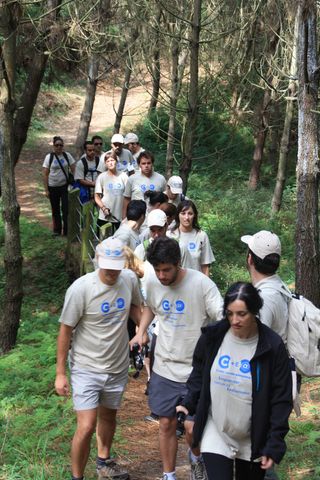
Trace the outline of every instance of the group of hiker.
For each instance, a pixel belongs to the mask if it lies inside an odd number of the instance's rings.
[[[289,290],[277,273],[281,256],[281,239],[274,233],[266,230],[240,237],[247,249],[246,263],[252,283],[238,281],[230,285],[223,299],[218,288],[209,275],[210,266],[215,260],[208,236],[199,226],[196,203],[184,196],[182,179],[176,175],[167,180],[154,170],[154,155],[140,147],[138,136],[131,132],[125,137],[116,133],[111,140],[111,150],[103,154],[101,137],[96,136],[84,145],[87,167],[81,159],[74,165],[73,158],[62,156],[63,140],[54,136],[54,156],[48,154],[44,163],[45,190],[51,201],[55,234],[66,233],[65,217],[58,221],[54,211],[59,193],[53,189],[67,186],[61,185],[64,166],[69,165],[77,181],[89,190],[89,201],[95,201],[99,210],[99,223],[110,222],[114,224],[113,235],[97,245],[95,258],[96,270],[76,280],[67,290],[61,315],[57,347],[56,392],[66,397],[71,394],[77,418],[77,427],[72,441],[71,458],[72,480],[83,480],[90,449],[92,435],[96,431],[97,445],[96,467],[98,478],[121,480],[130,479],[130,473],[112,457],[110,452],[116,427],[116,417],[128,379],[129,351],[138,347],[141,352],[145,345],[152,346],[152,358],[146,364],[148,371],[148,398],[151,415],[159,421],[159,456],[162,462],[161,480],[176,480],[177,418],[184,424],[191,480],[253,480],[277,478],[273,465],[279,463],[285,454],[285,436],[289,430],[288,419],[292,409],[292,367],[286,347],[288,318]],[[96,176],[88,177],[93,168],[94,163]],[[66,371],[69,358],[70,382]],[[131,321],[132,325],[129,342],[128,325]],[[51,184],[50,177],[58,181],[56,185]]]

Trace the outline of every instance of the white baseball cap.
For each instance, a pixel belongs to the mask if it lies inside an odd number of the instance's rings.
[[[110,237],[98,244],[96,248],[96,254],[99,268],[106,269],[117,270],[121,270],[124,268],[126,259],[124,251],[124,245],[118,238]]]
[[[182,194],[183,192],[183,181],[181,177],[179,176],[174,176],[170,177],[167,183],[167,184],[170,188],[172,193],[175,194]]]
[[[124,144],[122,143],[124,143],[124,139],[123,135],[119,134],[114,134],[111,139],[111,144],[118,143]]]
[[[262,230],[253,235],[246,235],[241,237],[241,241],[247,244],[250,250],[261,259],[264,259],[267,255],[272,254],[277,254],[281,257],[281,244],[280,240],[278,236],[272,232],[264,230]]]
[[[167,217],[164,211],[163,211],[159,209],[154,209],[148,214],[147,221],[147,225],[149,228],[153,226],[157,226],[164,227],[167,222]]]
[[[124,138],[124,144],[135,143],[139,143],[139,137],[134,133],[133,132],[128,132]]]

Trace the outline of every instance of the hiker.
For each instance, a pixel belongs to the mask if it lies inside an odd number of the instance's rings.
[[[215,260],[209,240],[208,235],[200,227],[198,223],[198,212],[194,203],[190,200],[183,200],[178,206],[175,220],[176,224],[174,230],[168,230],[167,236],[176,239],[179,243],[181,250],[186,252],[185,260],[182,266],[200,271],[209,277],[209,270],[211,263],[215,261]]]
[[[117,165],[117,169],[119,172],[134,173],[136,168],[138,168],[134,159],[131,153],[128,149],[124,148],[124,139],[123,135],[117,133],[112,136],[111,141],[111,150],[109,150],[105,153],[112,153],[116,154],[118,162]],[[105,171],[106,167],[104,162],[104,158],[100,158],[100,161],[98,167],[98,171],[101,173]]]
[[[124,194],[124,214],[127,206],[130,200],[144,200],[144,194],[150,190],[156,192],[163,192],[166,187],[166,180],[162,175],[154,171],[154,157],[151,152],[143,151],[138,158],[138,163],[140,170],[128,178]]]
[[[127,322],[129,315],[139,324],[142,301],[137,278],[130,270],[124,269],[125,259],[122,242],[110,236],[96,247],[98,269],[79,278],[71,285],[67,291],[60,319],[60,330],[57,343],[57,362],[55,388],[59,396],[70,396],[70,388],[66,373],[66,361],[69,353],[70,374],[73,403],[77,418],[77,428],[72,441],[71,457],[72,469],[72,480],[83,480],[85,468],[88,460],[92,435],[96,431],[98,455],[96,461],[98,478],[115,478],[123,480],[130,478],[128,473],[109,456],[116,425],[116,416],[128,378],[129,356]]]
[[[140,143],[139,142],[139,138],[135,133],[131,132],[130,132],[125,135],[124,140],[125,149],[126,147],[131,152],[135,161],[135,169],[138,170],[138,165],[137,160],[139,156],[145,149],[141,147]]]
[[[64,140],[59,136],[53,136],[53,151],[47,154],[43,163],[43,179],[46,197],[49,198],[52,212],[53,230],[53,236],[67,235],[68,229],[68,186],[69,170],[73,175],[75,171],[75,161],[70,153],[64,151]]]
[[[280,265],[281,251],[281,243],[279,237],[272,232],[263,230],[253,235],[246,235],[241,237],[241,241],[248,245],[247,260],[247,266],[251,279],[252,283],[258,291],[263,301],[263,306],[260,312],[260,321],[279,334],[286,345],[287,339],[288,311],[288,304],[291,294],[288,288],[276,273]],[[272,467],[266,474],[266,480],[277,480],[278,476]]]
[[[99,209],[99,217],[96,224],[100,227],[107,223],[111,223],[113,227],[113,233],[118,229],[122,220],[123,194],[128,176],[124,173],[119,173],[117,170],[117,156],[113,153],[107,153],[105,156],[106,171],[99,175],[96,181],[95,188],[95,201]]]
[[[92,136],[91,140],[95,148],[95,156],[98,156],[100,160],[101,158],[104,159],[105,152],[104,154],[103,149],[103,141],[102,137],[98,135],[93,135],[95,136]]]
[[[95,149],[94,145],[92,141],[85,141],[84,144],[84,154],[79,160],[76,165],[75,175],[75,179],[80,189],[80,200],[83,204],[93,199],[94,197],[95,182],[98,175],[97,168],[99,161],[99,157],[95,153]]]
[[[146,209],[146,203],[142,200],[131,200],[127,206],[125,218],[119,228],[115,233],[114,236],[118,238],[127,246],[134,251],[137,246],[141,243],[139,237],[140,229],[145,219]]]
[[[171,176],[168,180],[166,189],[165,193],[166,193],[169,199],[169,202],[173,204],[177,207],[178,207],[179,203],[184,200],[188,200],[188,199],[183,193],[183,182],[182,177],[174,175],[176,176]]]
[[[160,417],[159,422],[159,430],[160,452],[163,465],[163,480],[176,480],[175,469],[177,447],[176,428],[177,424],[176,411],[176,406],[186,392],[186,383],[192,368],[192,355],[197,341],[200,336],[202,327],[219,319],[222,308],[222,298],[216,285],[205,275],[195,270],[180,267],[181,254],[178,242],[167,237],[159,237],[152,242],[147,251],[147,259],[153,267],[145,280],[145,299],[146,305],[143,310],[141,321],[137,334],[130,342],[131,346],[136,343],[143,344],[143,335],[156,315],[159,323],[159,331],[155,351],[154,363],[149,386],[149,405],[152,412]],[[206,478],[202,459],[198,452],[190,450],[189,455],[191,464],[192,478],[198,480]],[[187,442],[191,447],[193,420],[188,418],[185,423],[186,437]]]
[[[225,295],[222,321],[204,329],[194,352],[192,372],[187,382],[188,392],[177,410],[187,415],[195,413],[195,423],[193,431],[193,446],[200,446],[209,480],[234,480],[234,466],[237,480],[257,480],[265,478],[265,471],[275,463],[279,463],[285,454],[286,448],[284,438],[289,429],[288,419],[292,408],[292,392],[291,373],[288,355],[281,337],[259,321],[259,312],[264,302],[251,283],[239,282],[232,285]]]

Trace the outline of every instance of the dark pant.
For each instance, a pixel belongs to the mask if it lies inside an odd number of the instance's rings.
[[[221,455],[210,453],[202,453],[206,469],[208,480],[233,480],[234,462],[235,464],[235,480],[262,480],[265,476],[265,470],[261,470],[260,463],[255,463],[239,459],[233,460]]]
[[[48,186],[50,196],[49,197],[51,205],[52,212],[53,228],[53,232],[60,235],[62,232],[62,222],[63,220],[63,234],[65,235],[67,234],[68,210],[68,184],[63,186],[53,187]],[[62,221],[61,219],[61,212],[62,213]]]

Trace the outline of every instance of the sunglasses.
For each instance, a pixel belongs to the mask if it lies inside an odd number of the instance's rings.
[[[102,141],[100,144],[100,142],[98,143],[94,143],[95,146],[102,146],[103,145]]]
[[[57,143],[55,144],[54,145],[54,146],[59,147],[63,147],[64,145],[60,143],[59,144]]]

